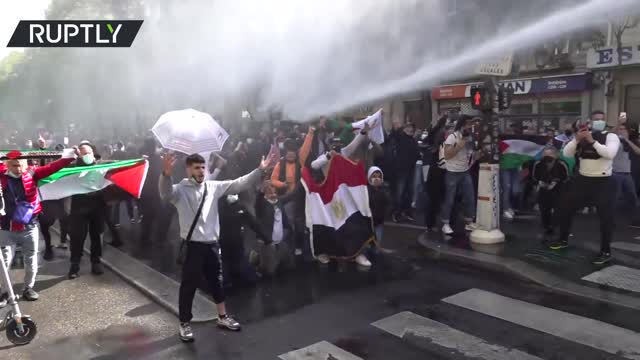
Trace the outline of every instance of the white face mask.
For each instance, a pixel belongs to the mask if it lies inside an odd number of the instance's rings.
[[[603,131],[606,127],[606,121],[602,120],[596,120],[592,122],[592,130],[597,131]]]
[[[277,198],[273,199],[270,199],[266,198],[266,199],[270,204],[275,205],[278,201],[278,199]]]
[[[82,161],[86,164],[93,164],[95,160],[94,155],[92,154],[86,154],[82,156]]]

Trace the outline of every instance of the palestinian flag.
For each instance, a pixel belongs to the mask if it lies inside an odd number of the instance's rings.
[[[519,169],[527,162],[533,160],[540,160],[545,147],[549,146],[547,137],[542,135],[501,135],[499,143],[499,150],[501,155],[500,160],[500,169]],[[564,157],[560,150],[560,159],[564,160],[567,164],[571,174],[575,163],[575,159]],[[553,145],[557,148],[556,141]]]
[[[41,201],[52,200],[65,198],[73,195],[84,194],[102,190],[110,185],[114,185],[135,197],[139,198],[144,184],[148,168],[148,162],[142,158],[135,160],[130,160],[99,164],[91,166],[69,167],[61,170],[46,178],[39,180],[38,185]]]
[[[333,258],[349,259],[356,256],[374,239],[373,235],[371,214],[368,195],[366,170],[362,161],[357,164],[337,154],[330,161],[327,175],[321,185],[315,182],[309,168],[304,168],[302,174],[302,180],[306,193],[305,211],[306,215],[306,224],[311,232],[310,241],[314,256],[325,254]]]

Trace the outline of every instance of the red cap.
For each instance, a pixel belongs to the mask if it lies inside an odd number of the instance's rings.
[[[19,158],[22,154],[20,151],[16,150],[12,150],[6,154],[6,157],[11,160],[14,160]]]

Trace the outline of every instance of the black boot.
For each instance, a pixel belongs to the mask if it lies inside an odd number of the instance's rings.
[[[79,269],[79,264],[71,264],[70,269],[68,274],[68,278],[70,279],[74,279],[78,277]]]
[[[51,247],[47,247],[45,250],[43,257],[43,259],[47,261],[51,261],[54,257],[53,250]]]
[[[96,263],[92,263],[91,270],[91,272],[95,275],[100,275],[104,274],[104,271],[101,263],[99,262],[94,262]]]

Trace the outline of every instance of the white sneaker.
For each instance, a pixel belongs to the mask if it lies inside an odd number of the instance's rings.
[[[473,222],[472,222],[465,224],[465,230],[468,231],[473,231],[479,228],[479,225]]]
[[[454,232],[452,228],[451,228],[449,224],[443,224],[442,228],[442,232],[446,235],[452,235]]]
[[[301,256],[303,253],[302,249],[300,248],[296,248],[295,251],[295,256]]]
[[[322,264],[328,264],[330,262],[330,258],[326,254],[322,254],[317,256],[317,260]]]
[[[515,216],[515,215],[512,209],[508,209],[503,212],[504,219],[505,218],[509,220],[513,220]]]
[[[194,337],[193,332],[191,326],[189,322],[184,322],[186,323],[180,323],[179,332],[180,339],[184,342],[192,342],[194,341]]]
[[[361,254],[355,258],[355,261],[358,265],[366,267],[370,267],[372,266],[371,262],[367,259],[365,255]]]

